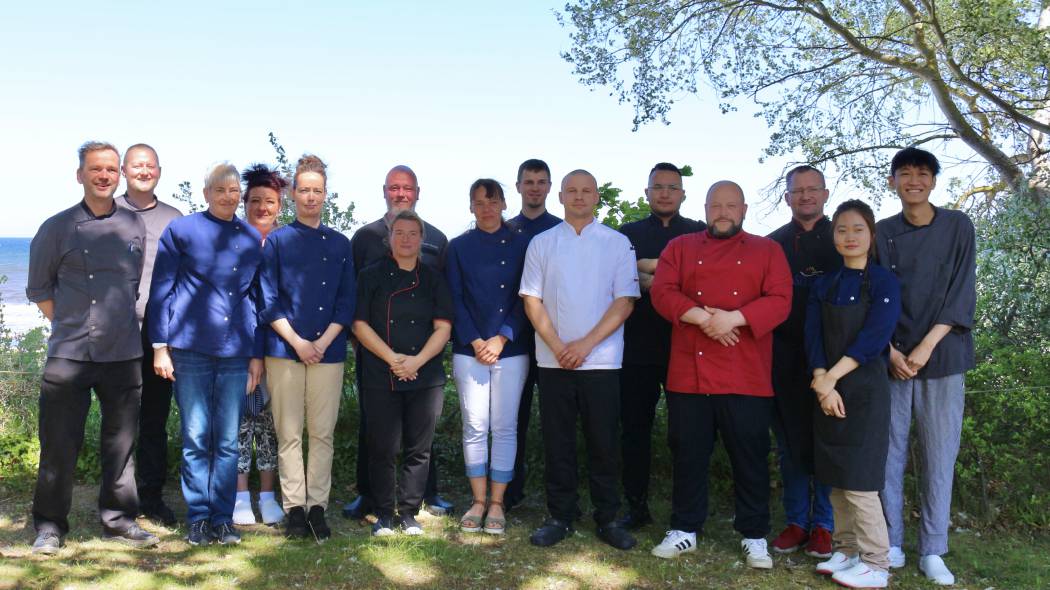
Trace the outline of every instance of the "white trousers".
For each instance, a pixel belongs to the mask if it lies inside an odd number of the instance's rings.
[[[472,356],[455,354],[453,358],[453,373],[458,392],[463,426],[463,450],[467,477],[489,477],[495,483],[508,483],[513,479],[517,440],[517,419],[521,394],[529,369],[529,355],[520,355],[499,359],[494,365],[484,365]],[[489,434],[491,430],[491,466],[489,459]]]

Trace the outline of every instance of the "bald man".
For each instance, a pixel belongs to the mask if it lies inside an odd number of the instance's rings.
[[[529,537],[532,545],[553,546],[570,534],[578,510],[577,421],[581,422],[586,442],[590,495],[598,538],[617,549],[628,550],[636,544],[635,539],[615,520],[619,509],[619,375],[623,354],[623,324],[640,294],[634,251],[627,237],[599,223],[593,214],[598,201],[597,181],[588,171],[576,169],[563,179],[559,196],[565,212],[564,221],[535,237],[528,247],[519,293],[523,297],[526,313],[536,332],[540,413],[544,445],[546,498],[550,517]]]
[[[721,437],[730,458],[735,488],[735,528],[743,537],[741,544],[749,567],[764,569],[772,568],[765,537],[770,532],[768,453],[773,394],[772,383],[772,330],[789,316],[793,283],[789,267],[779,244],[769,239],[749,234],[742,229],[747,207],[742,189],[732,181],[719,181],[710,187],[705,203],[707,230],[672,239],[660,256],[650,293],[655,310],[672,324],[672,343],[666,387],[669,440],[673,458],[673,489],[671,529],[652,553],[657,557],[670,558],[696,549],[696,534],[702,530],[708,509],[708,465],[717,433]]]

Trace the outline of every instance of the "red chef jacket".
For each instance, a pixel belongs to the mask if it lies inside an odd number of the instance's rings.
[[[662,252],[650,292],[653,305],[658,313],[672,323],[672,338],[666,389],[677,393],[738,394],[766,397],[773,396],[771,381],[773,329],[787,318],[791,307],[792,279],[789,267],[780,246],[774,241],[742,231],[728,239],[715,239],[705,231],[684,235],[672,240]],[[739,343],[727,347],[707,337],[698,326],[681,322],[680,317],[691,308],[706,306],[731,311],[740,309],[748,324],[739,329]]]

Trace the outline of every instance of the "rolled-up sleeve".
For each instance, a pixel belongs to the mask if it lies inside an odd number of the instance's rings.
[[[47,220],[40,228],[30,244],[29,266],[26,290],[26,297],[30,302],[38,303],[54,299],[54,293],[60,260],[60,241],[54,236],[52,220]]]
[[[956,241],[955,256],[951,262],[952,269],[943,304],[934,323],[950,326],[954,329],[967,331],[973,328],[976,308],[976,251],[974,226],[968,217],[962,216],[956,226]]]

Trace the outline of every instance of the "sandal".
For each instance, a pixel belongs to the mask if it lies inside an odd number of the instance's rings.
[[[486,515],[484,522],[484,532],[488,534],[497,535],[503,535],[505,532],[506,524],[506,520],[505,516],[501,517]],[[505,510],[503,502],[494,501],[490,501],[490,506],[495,505]]]
[[[483,517],[485,512],[483,508],[482,515],[475,515],[465,514],[460,521],[460,527],[463,532],[472,533],[480,532],[482,528]],[[474,499],[468,512],[476,505],[486,506],[485,500]]]

